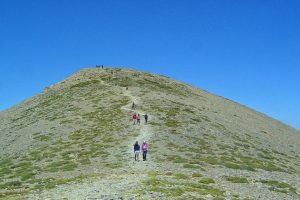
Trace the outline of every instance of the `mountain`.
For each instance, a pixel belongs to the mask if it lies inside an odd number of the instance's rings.
[[[11,108],[0,113],[0,198],[7,199],[215,199],[300,199],[300,135],[298,131],[263,114],[224,98],[216,96],[205,91],[166,77],[130,69],[108,68],[91,68],[81,70],[57,84],[45,88],[43,92]],[[137,140],[140,144],[145,140],[149,145],[147,161],[134,161],[133,145]],[[141,125],[133,125],[130,116],[135,112],[141,114]],[[144,118],[145,113],[150,117],[146,125]],[[133,101],[136,106],[132,108]]]

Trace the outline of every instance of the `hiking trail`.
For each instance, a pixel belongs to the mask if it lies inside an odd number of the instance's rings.
[[[139,133],[137,137],[132,141],[128,141],[128,150],[125,156],[128,158],[129,162],[129,164],[128,162],[130,168],[133,167],[141,166],[143,164],[142,157],[142,151],[140,154],[140,161],[135,161],[134,159],[133,146],[136,140],[137,141],[138,141],[140,145],[141,145],[143,141],[147,142],[149,146],[149,150],[147,156],[147,161],[144,162],[148,169],[151,168],[151,169],[156,168],[151,160],[151,138],[153,134],[152,125],[148,123],[149,124],[145,124],[144,116],[146,113],[145,111],[140,109],[141,108],[140,99],[137,97],[132,95],[130,91],[128,90],[124,90],[122,94],[130,98],[130,103],[120,108],[123,110],[131,112],[129,113],[131,114],[135,112],[136,113],[141,115],[141,121],[140,125],[133,125],[131,126],[135,126],[136,129],[139,129]],[[136,108],[132,109],[132,102],[136,103]],[[151,117],[152,121],[153,117],[147,111],[147,115]]]

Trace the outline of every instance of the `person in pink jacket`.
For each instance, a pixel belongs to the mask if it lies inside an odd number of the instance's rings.
[[[148,149],[148,145],[145,140],[141,146],[141,147],[143,154],[143,161],[146,161],[146,158]]]

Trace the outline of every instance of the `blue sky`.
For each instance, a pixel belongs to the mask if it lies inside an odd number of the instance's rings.
[[[155,0],[148,1],[144,0],[46,0],[42,1],[36,0],[1,0],[0,8],[0,111],[8,108],[42,91],[44,87],[57,82],[65,78],[81,68],[98,64],[113,66],[124,66],[168,76],[190,84],[235,101],[280,120],[300,130],[300,96],[299,92],[300,62],[300,1],[296,0]]]

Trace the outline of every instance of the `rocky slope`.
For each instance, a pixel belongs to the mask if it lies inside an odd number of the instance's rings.
[[[165,77],[128,69],[106,68],[83,69],[61,82],[47,88],[41,93],[12,108],[0,113],[0,198],[7,199],[237,199],[300,199],[300,136],[298,131],[255,111],[224,98],[215,96],[207,92]],[[134,162],[132,146],[134,142],[147,140],[150,145],[148,161]],[[133,125],[129,118],[133,112],[150,115],[148,125],[142,120],[141,125]],[[135,109],[130,108],[133,101],[138,105]]]

